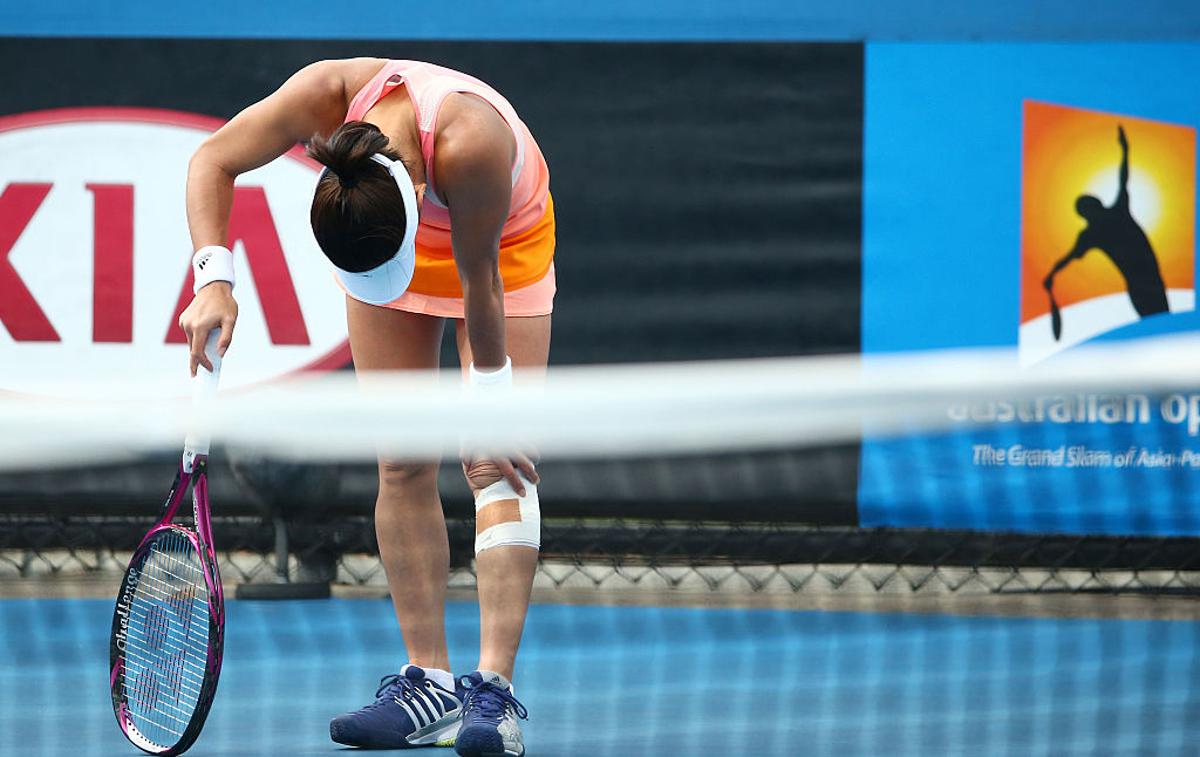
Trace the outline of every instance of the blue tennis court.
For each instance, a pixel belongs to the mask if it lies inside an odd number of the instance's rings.
[[[977,755],[1188,755],[1200,741],[1200,658],[1195,653],[1200,627],[1190,621],[987,617],[750,609],[535,605],[531,611],[516,678],[516,692],[532,714],[524,729],[530,755]],[[325,755],[346,751],[328,739],[328,718],[369,701],[379,676],[394,671],[405,661],[390,604],[384,600],[336,600],[311,602],[230,602],[224,672],[208,724],[190,755]],[[4,667],[0,668],[0,753],[8,755],[136,755],[111,715],[105,673],[111,600],[0,600]],[[454,665],[466,670],[477,647],[477,604],[456,601],[448,607],[448,632]],[[429,749],[420,753],[451,755],[452,751]]]

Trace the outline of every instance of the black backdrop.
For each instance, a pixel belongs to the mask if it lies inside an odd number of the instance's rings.
[[[427,60],[472,73],[504,92],[536,135],[550,165],[557,212],[559,285],[552,362],[570,363],[765,356],[859,349],[862,90],[862,46],[854,44],[717,44],[398,42],[2,39],[0,43],[0,70],[8,72],[0,89],[0,115],[54,107],[116,105],[171,108],[227,118],[270,92],[293,72],[312,60],[359,55]]]
[[[558,221],[558,278],[551,361],[555,364],[768,356],[859,350],[863,49],[859,44],[553,43],[0,39],[0,114],[69,106],[146,106],[189,111],[227,118],[271,91],[298,68],[313,60],[360,55],[427,60],[475,74],[504,93],[534,132],[550,164]],[[697,460],[546,467],[546,492],[563,515],[657,503],[637,514],[854,522],[858,450],[845,448],[831,453]],[[129,504],[157,494],[162,482],[132,474],[90,482]],[[365,468],[343,476],[343,504],[369,513],[374,476]],[[56,487],[0,478],[0,500],[32,502]],[[459,475],[448,465],[442,480],[450,509],[470,510]],[[228,508],[238,491],[217,492]],[[727,503],[760,504],[732,513]]]

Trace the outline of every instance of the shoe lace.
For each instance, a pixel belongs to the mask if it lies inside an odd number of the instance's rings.
[[[392,674],[381,678],[376,693],[376,701],[366,707],[372,709],[392,702],[394,697],[405,699],[411,698],[413,691],[417,688],[417,684],[410,679],[400,674]]]
[[[506,709],[510,708],[520,719],[528,719],[528,713],[526,709],[513,695],[510,691],[488,682],[484,682],[468,690],[464,699],[464,712],[472,712],[485,719],[498,722],[503,718]]]

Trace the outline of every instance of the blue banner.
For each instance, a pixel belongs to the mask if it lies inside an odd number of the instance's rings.
[[[404,0],[360,0],[352,4],[307,0],[265,0],[253,3],[234,0],[170,3],[148,0],[97,2],[93,0],[57,0],[51,3],[0,3],[0,36],[91,37],[248,38],[359,40],[401,39],[468,40],[812,41],[913,40],[1072,40],[1119,39],[1188,40],[1200,36],[1200,5],[1191,0],[1100,0],[1048,3],[1043,0],[1010,0],[1000,4],[989,0],[891,0],[747,0],[733,4],[724,0],[597,0],[593,2],[564,2],[560,0],[462,0],[445,3]]]
[[[867,45],[865,94],[862,346],[865,353],[968,347],[1011,347],[1023,370],[1052,372],[1057,357],[1090,342],[1196,330],[1195,292],[1196,142],[1200,103],[1180,88],[1200,75],[1200,44],[897,44]],[[863,442],[859,510],[862,525],[919,526],[993,530],[1117,534],[1200,534],[1200,397],[1183,395],[1062,395],[946,408],[954,428],[938,436]]]

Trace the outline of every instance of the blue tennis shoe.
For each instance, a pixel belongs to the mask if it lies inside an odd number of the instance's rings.
[[[459,678],[458,685],[464,690],[462,723],[454,746],[461,757],[522,757],[525,753],[522,734],[517,718],[528,719],[527,709],[516,699],[510,682],[499,674],[481,670]]]
[[[330,723],[330,736],[334,742],[356,747],[393,749],[426,746],[451,746],[459,727],[462,710],[462,692],[447,690],[427,677],[423,668],[408,664],[399,673],[382,678],[374,702],[358,710],[335,717]]]

